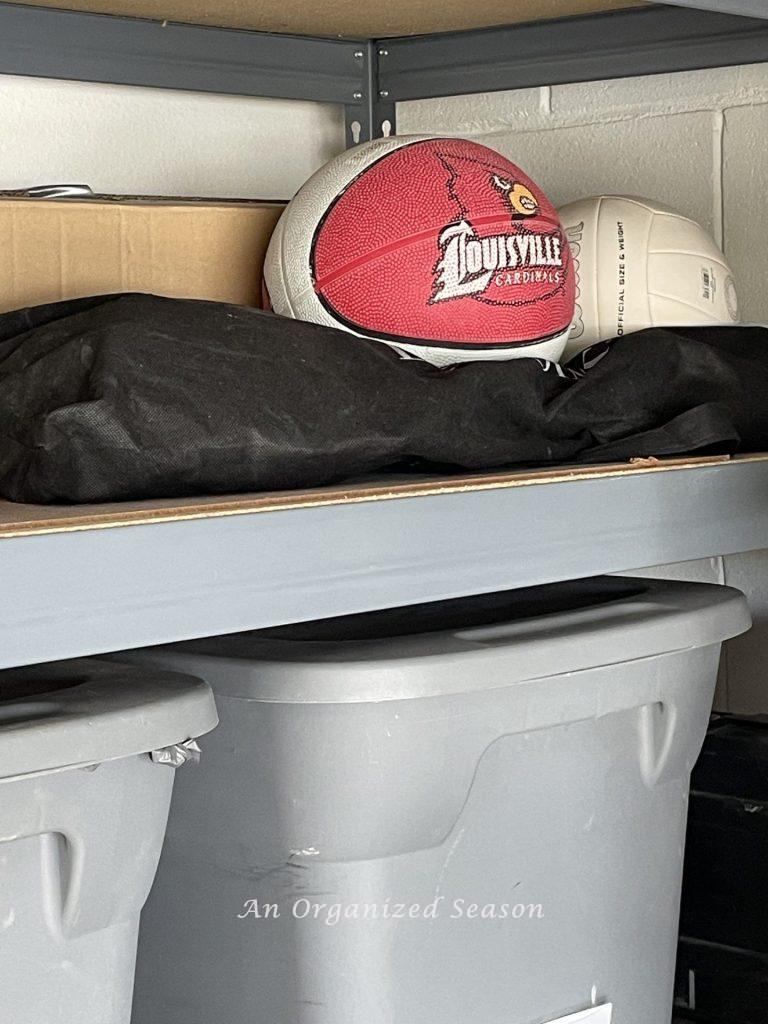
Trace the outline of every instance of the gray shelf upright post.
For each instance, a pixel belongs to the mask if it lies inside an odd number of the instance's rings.
[[[355,52],[355,58],[359,63],[361,71],[361,85],[354,95],[354,102],[345,104],[346,146],[388,135],[393,135],[396,131],[396,118],[395,103],[389,99],[389,92],[380,86],[380,66],[388,57],[387,41],[367,40]]]

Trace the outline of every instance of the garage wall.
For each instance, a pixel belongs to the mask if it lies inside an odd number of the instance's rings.
[[[768,64],[739,68],[417,102],[399,106],[399,131],[470,135],[500,149],[538,179],[558,204],[596,192],[632,192],[664,201],[703,223],[724,246],[736,274],[744,318],[768,321],[768,291],[763,282],[768,252],[764,239],[768,185]],[[326,105],[203,95],[0,76],[0,189],[55,182],[85,183],[100,192],[284,199],[343,146],[342,110]],[[748,637],[729,643],[721,675],[719,706],[745,712],[768,711],[768,688],[763,679],[768,653],[768,551],[725,560],[713,559],[653,571],[686,578],[731,582],[748,592],[758,625]]]
[[[289,198],[311,173],[343,147],[343,118],[341,108],[324,104],[290,102],[17,77],[0,75],[0,190],[46,183],[84,183],[101,193],[273,199]]]

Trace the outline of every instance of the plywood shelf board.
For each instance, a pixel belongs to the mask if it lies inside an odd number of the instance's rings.
[[[659,464],[564,468],[549,471],[413,481],[376,481],[306,493],[215,498],[179,503],[87,508],[80,523],[65,518],[83,509],[3,507],[5,536],[0,541],[0,668],[259,628],[309,619],[531,585],[768,547],[768,454],[730,460],[673,460]]]
[[[59,0],[55,4],[42,0],[27,0],[27,5],[189,24],[311,36],[334,36],[348,38],[374,38],[470,29],[621,9],[640,5],[637,0],[480,0],[469,4],[462,0],[443,0],[439,3],[392,0],[382,3],[375,0],[270,0],[100,0]]]
[[[34,505],[0,501],[0,539],[34,534],[57,533],[258,514],[315,507],[422,498],[430,496],[536,486],[541,487],[571,481],[581,481],[682,470],[691,471],[731,461],[727,455],[701,458],[637,459],[630,462],[595,465],[577,465],[543,469],[528,469],[504,472],[449,476],[376,477],[361,481],[306,490],[166,499],[86,505]],[[768,453],[741,456],[740,460],[768,461]]]

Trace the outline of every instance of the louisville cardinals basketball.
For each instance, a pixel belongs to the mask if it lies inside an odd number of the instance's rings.
[[[574,280],[569,249],[558,215],[546,195],[522,170],[490,148],[462,139],[405,136],[378,140],[351,149],[324,166],[304,185],[284,211],[269,246],[265,266],[265,283],[271,308],[281,315],[343,328],[355,334],[387,343],[404,355],[418,357],[439,366],[466,361],[535,357],[558,360],[565,347],[574,310]]]

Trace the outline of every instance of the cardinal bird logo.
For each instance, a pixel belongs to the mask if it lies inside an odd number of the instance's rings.
[[[505,196],[511,208],[513,219],[521,219],[537,215],[539,211],[539,204],[532,191],[520,182],[512,182],[494,173],[492,180],[494,187]]]
[[[503,174],[487,162],[444,152],[438,157],[448,173],[447,190],[457,207],[458,219],[442,228],[437,239],[440,256],[434,268],[433,289],[430,304],[466,297],[498,305],[519,305],[540,300],[544,295],[526,299],[521,296],[519,286],[542,285],[544,292],[561,289],[563,282],[563,239],[559,228],[544,218],[534,221],[541,213],[539,200],[528,186]]]

